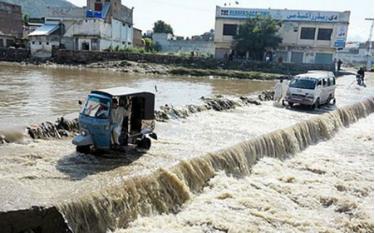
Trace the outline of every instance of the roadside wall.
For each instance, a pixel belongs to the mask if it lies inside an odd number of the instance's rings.
[[[276,63],[268,63],[246,60],[248,61],[236,60],[229,62],[210,58],[194,57],[186,57],[169,55],[153,54],[130,53],[124,52],[109,52],[87,51],[59,50],[54,52],[54,62],[61,64],[86,64],[111,60],[126,60],[140,62],[147,62],[161,64],[180,65],[191,68],[210,69],[219,69],[217,68],[250,71],[261,71],[273,73],[294,74],[305,72],[309,70],[327,70],[334,71],[334,64],[298,64],[284,63],[280,64]]]
[[[24,61],[30,57],[30,50],[26,49],[18,49],[4,48],[0,48],[0,61],[20,62],[23,61]]]

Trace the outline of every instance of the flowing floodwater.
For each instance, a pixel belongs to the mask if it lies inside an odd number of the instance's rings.
[[[209,96],[217,94],[238,95],[248,95],[253,92],[272,88],[273,82],[242,80],[235,80],[200,78],[175,76],[165,76],[136,74],[132,74],[101,70],[70,68],[46,67],[11,65],[2,63],[0,67],[0,129],[13,124],[42,122],[53,117],[63,115],[79,111],[77,101],[84,98],[92,89],[100,89],[121,86],[125,86],[155,92],[155,85],[157,90],[156,101],[157,106],[167,104],[175,106],[198,103],[200,96]]]
[[[182,233],[189,232],[193,233],[236,232],[373,232],[374,195],[373,130],[374,116],[369,117],[361,120],[349,128],[341,131],[331,140],[314,145],[293,157],[284,161],[273,158],[263,158],[253,167],[251,175],[243,178],[237,178],[220,172],[208,182],[202,193],[193,196],[176,215],[173,214],[141,218],[130,224],[129,229],[116,231],[116,233],[149,232]]]
[[[53,140],[47,141],[39,140],[26,144],[9,144],[0,147],[0,211],[28,208],[32,206],[45,206],[58,205],[59,209],[75,232],[104,232],[126,226],[139,215],[145,216],[178,211],[185,202],[194,197],[193,193],[199,193],[209,181],[221,170],[237,176],[249,175],[257,160],[265,156],[284,158],[290,154],[299,152],[311,145],[330,138],[340,129],[351,124],[373,112],[372,88],[360,88],[353,86],[354,76],[347,76],[338,79],[337,102],[338,109],[333,106],[325,106],[314,113],[300,109],[289,109],[274,107],[272,102],[265,102],[259,106],[248,106],[225,112],[216,112],[210,111],[194,114],[187,119],[177,120],[157,124],[156,129],[159,139],[146,154],[133,154],[116,158],[106,159],[88,155],[77,154],[70,140]]]

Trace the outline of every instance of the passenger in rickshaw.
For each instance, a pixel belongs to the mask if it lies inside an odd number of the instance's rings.
[[[112,112],[111,116],[112,122],[112,138],[113,144],[117,145],[121,145],[120,140],[119,142],[120,135],[121,137],[123,123],[124,117],[128,115],[128,111],[122,106],[122,104],[119,105],[118,100],[114,98],[112,101]]]

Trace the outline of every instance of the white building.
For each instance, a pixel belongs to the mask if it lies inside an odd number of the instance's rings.
[[[131,47],[133,42],[133,10],[121,5],[121,0],[87,0],[87,7],[81,8],[49,8],[49,14],[45,20],[45,24],[30,34],[29,37],[31,52],[33,56],[46,58],[51,56],[54,47],[75,50],[79,50],[102,51],[108,49],[122,48]]]
[[[350,11],[339,12],[333,11],[282,10],[276,9],[252,9],[240,8],[222,7],[216,6],[216,12],[215,35],[215,57],[219,58],[223,58],[225,54],[229,55],[232,51],[233,36],[237,34],[239,25],[245,23],[247,19],[259,16],[269,16],[282,22],[282,26],[278,32],[282,39],[282,43],[277,51],[273,51],[275,56],[273,60],[281,58],[283,62],[304,63],[319,63],[324,64],[331,63],[335,57],[336,49],[345,47],[345,45],[350,15]]]
[[[342,60],[344,64],[353,64],[351,65],[359,64],[366,65],[369,60],[371,60],[373,65],[374,55],[374,43],[372,40],[369,45],[368,41],[364,43],[356,42],[349,42],[347,43],[345,48],[341,50],[338,51],[337,55],[337,59],[341,59]]]
[[[214,44],[212,40],[206,39],[178,39],[171,34],[163,33],[153,33],[152,37],[153,41],[157,43],[160,46],[161,52],[170,53],[189,53],[193,52],[199,55],[208,55],[213,56],[214,52]]]

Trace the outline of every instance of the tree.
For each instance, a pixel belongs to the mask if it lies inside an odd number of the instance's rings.
[[[152,39],[148,38],[144,38],[143,41],[144,41],[145,51],[148,52],[158,52],[162,49],[161,48],[160,44],[156,42],[156,44]]]
[[[29,15],[25,14],[25,16],[24,14],[22,20],[24,25],[28,24],[29,22]]]
[[[248,19],[245,24],[239,26],[238,34],[234,36],[233,48],[240,54],[245,55],[243,54],[249,53],[250,58],[257,60],[262,60],[266,49],[272,48],[273,49],[277,48],[280,43],[282,42],[282,38],[276,34],[281,26],[281,22],[273,19],[270,17],[265,17],[257,16],[256,18]]]
[[[173,28],[168,24],[161,20],[159,20],[154,23],[153,32],[156,33],[166,33],[173,34]]]

